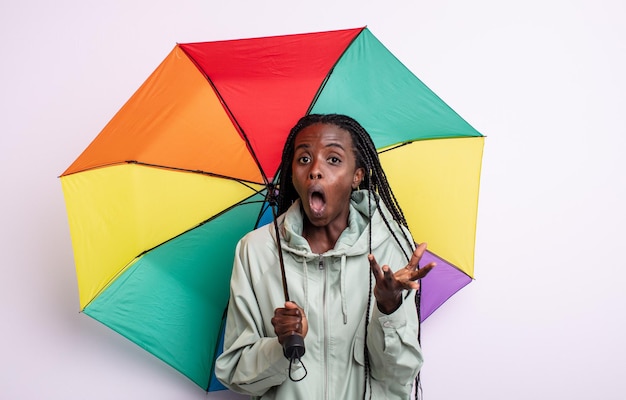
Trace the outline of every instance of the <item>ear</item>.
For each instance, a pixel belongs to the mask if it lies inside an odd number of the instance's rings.
[[[357,168],[355,172],[353,177],[352,188],[354,190],[358,189],[363,179],[365,172],[363,168]]]

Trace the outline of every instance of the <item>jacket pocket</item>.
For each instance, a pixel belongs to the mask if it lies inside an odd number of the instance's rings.
[[[356,329],[352,345],[352,354],[355,361],[361,366],[365,366],[365,354],[364,356],[365,348],[365,316],[363,316],[358,325]]]
[[[359,365],[364,366],[365,364],[365,358],[364,354],[365,348],[365,344],[364,335],[360,334],[356,334],[353,343],[352,348],[353,358]]]

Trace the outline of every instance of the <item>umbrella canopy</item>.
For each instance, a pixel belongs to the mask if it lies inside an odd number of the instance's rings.
[[[472,279],[479,177],[484,137],[459,116],[394,57],[366,28],[315,33],[176,45],[164,61],[61,176],[76,263],[81,310],[161,358],[208,391],[222,387],[211,377],[222,331],[235,245],[245,233],[269,221],[264,188],[275,179],[285,138],[298,119],[308,113],[341,113],[353,117],[367,129],[376,145],[389,180],[416,240],[430,244],[427,258],[437,259],[439,264],[422,283],[421,310],[422,320]]]

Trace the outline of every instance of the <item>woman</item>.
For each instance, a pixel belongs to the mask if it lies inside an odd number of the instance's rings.
[[[361,397],[379,399],[408,399],[416,376],[422,364],[422,355],[417,339],[419,324],[414,298],[419,281],[433,266],[432,262],[420,269],[417,264],[426,248],[424,243],[415,249],[403,215],[389,187],[371,139],[365,130],[353,119],[342,115],[305,115],[292,130],[286,141],[279,173],[278,232],[291,301],[285,302],[283,291],[276,234],[272,224],[249,233],[238,243],[232,277],[224,349],[216,364],[216,375],[225,385],[235,391],[264,399],[353,399]],[[307,352],[301,359],[292,362],[284,357],[282,345],[294,334],[303,336]],[[389,264],[380,267],[373,255]],[[393,272],[389,266],[405,266]]]

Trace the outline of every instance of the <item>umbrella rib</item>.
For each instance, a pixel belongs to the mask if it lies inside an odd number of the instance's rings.
[[[151,248],[145,250],[134,258],[137,258],[158,247],[173,240],[174,239],[184,234],[205,224],[216,218],[241,205],[253,204],[263,202],[261,201],[247,201],[251,198],[261,193],[262,190],[256,190],[252,189],[256,192],[245,199],[244,199],[228,207],[216,214],[212,216],[190,228],[176,235],[161,243],[156,245]]]
[[[250,186],[255,184],[259,185],[263,185],[264,183],[257,182],[225,175],[218,174],[201,170],[194,170],[186,168],[168,166],[150,163],[134,160],[125,160],[125,161],[102,164],[91,167],[65,175],[61,175],[60,177],[67,176],[86,171],[96,169],[125,164],[133,164],[143,166],[158,168],[175,171],[194,173],[224,179],[236,181],[253,190],[257,190]],[[267,178],[262,174],[263,180]]]
[[[404,142],[391,146],[393,147],[386,148],[380,151],[378,151],[378,154],[382,154],[389,151],[405,146],[410,144],[414,142],[415,141],[406,141],[408,142]]]
[[[474,136],[459,135],[455,136],[450,136],[436,137],[419,139],[402,142],[395,144],[378,151],[378,154],[382,154],[386,152],[391,151],[404,146],[409,145],[416,142],[420,142],[434,140],[457,139],[471,139],[479,137],[485,137],[483,136]]]
[[[353,37],[349,44],[345,47],[341,54],[337,59],[322,82],[311,102],[306,112],[306,115],[309,115],[322,92],[330,77],[334,71],[334,69],[341,59],[345,54],[350,47],[362,33],[367,27],[363,27],[359,33]]]
[[[349,44],[345,47],[341,54],[337,59],[329,70],[312,99],[312,100],[306,111],[305,115],[309,115],[326,85],[334,71],[334,69],[344,55],[350,47],[367,27],[363,27],[359,33],[353,37]],[[274,175],[276,177],[280,169],[280,165]]]
[[[258,182],[242,179],[224,175],[214,173],[201,170],[195,170],[183,168],[149,163],[133,160],[127,160],[126,163],[139,165],[170,170],[177,171],[195,173],[209,176],[219,178],[237,181],[243,184],[253,190],[255,190],[247,184],[259,184]]]
[[[426,250],[426,252],[431,254],[432,256],[441,261],[460,272],[464,274],[473,280],[475,279],[475,278],[471,276],[457,265],[440,256],[436,253],[435,252],[430,250]]]

